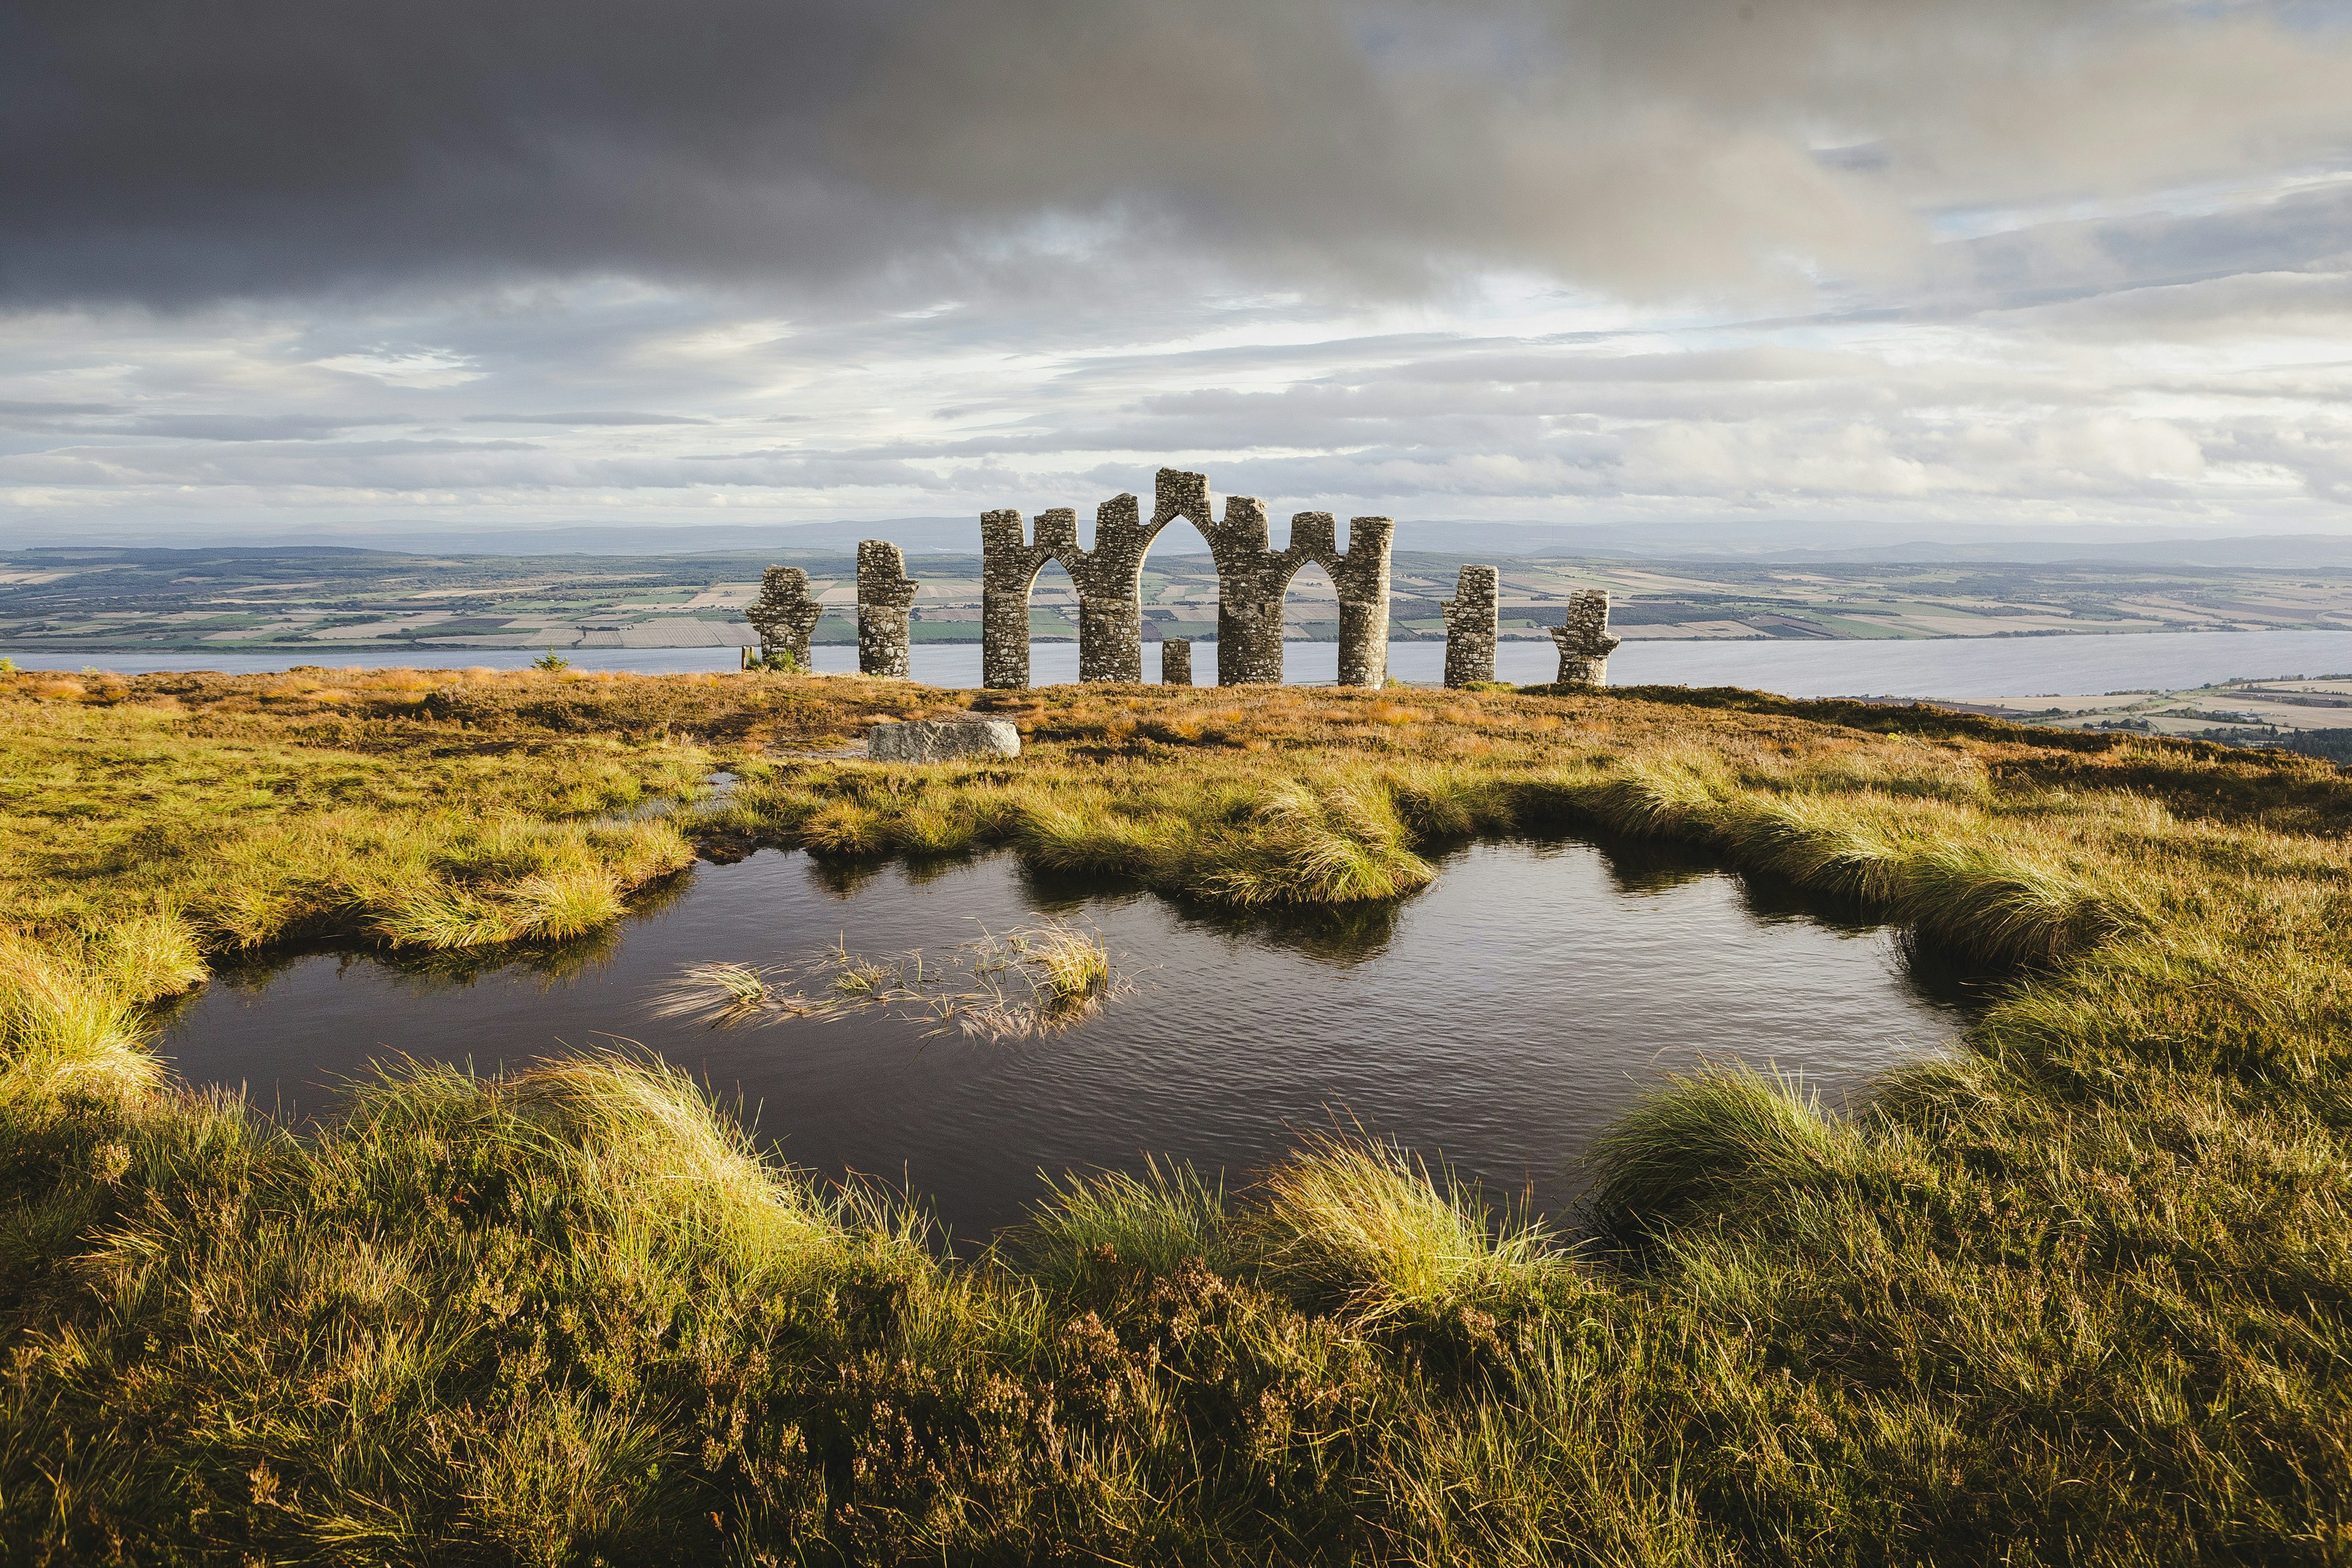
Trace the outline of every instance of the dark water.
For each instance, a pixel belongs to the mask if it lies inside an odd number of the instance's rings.
[[[684,887],[600,944],[478,973],[402,971],[363,955],[310,954],[214,984],[179,1014],[161,1047],[190,1079],[244,1086],[254,1102],[299,1116],[330,1109],[336,1082],[392,1054],[493,1066],[634,1039],[745,1100],[789,1159],[835,1175],[853,1170],[910,1186],[961,1238],[1012,1222],[1038,1193],[1037,1173],[1135,1165],[1150,1151],[1245,1178],[1311,1130],[1357,1124],[1449,1161],[1495,1192],[1557,1210],[1579,1190],[1577,1159],[1587,1140],[1647,1086],[1706,1056],[1776,1061],[1818,1083],[1832,1104],[1872,1071],[1937,1047],[1966,1025],[1966,994],[1908,967],[1892,933],[1666,850],[1515,843],[1462,848],[1424,894],[1379,914],[1257,923],[1183,911],[1149,895],[1087,892],[1036,881],[1004,857],[927,870],[896,866],[845,873],[798,852],[766,851],[733,866],[697,866]],[[856,954],[945,948],[1044,911],[1096,923],[1133,984],[1097,1016],[1061,1035],[1013,1043],[921,1037],[923,1025],[871,1015],[729,1031],[650,1018],[646,1001],[691,962],[796,962],[840,939]]]
[[[2337,631],[2263,631],[1848,641],[1629,640],[1611,659],[1611,679],[1620,684],[1737,685],[1797,697],[1865,695],[1958,699],[2192,688],[2231,679],[2352,671],[2352,634]],[[110,654],[0,648],[26,668],[99,667],[124,674],[202,668],[236,674],[278,670],[294,664],[523,668],[540,650],[440,648],[364,654],[341,652]],[[737,649],[566,649],[576,668],[662,673],[735,668]],[[981,650],[977,645],[917,644],[912,651],[912,676],[928,683],[963,689],[979,685]],[[1497,676],[1521,684],[1549,681],[1557,674],[1557,654],[1550,641],[1506,640],[1497,648]],[[1443,678],[1443,643],[1400,642],[1391,645],[1390,674],[1397,679],[1433,685]],[[1329,683],[1337,675],[1336,643],[1286,643],[1286,679],[1294,683]],[[1040,686],[1076,679],[1076,644],[1038,641],[1032,650],[1032,679]],[[840,673],[856,668],[855,647],[814,648],[816,668]],[[1213,679],[1213,649],[1196,649],[1194,667]],[[1159,653],[1146,646],[1146,673],[1156,678]]]

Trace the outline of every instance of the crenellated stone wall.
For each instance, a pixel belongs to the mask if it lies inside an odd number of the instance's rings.
[[[763,574],[760,596],[745,614],[759,636],[761,658],[766,658],[781,653],[789,655],[800,670],[811,668],[810,639],[822,614],[821,605],[810,593],[807,574],[801,568],[772,565]]]
[[[1499,617],[1499,573],[1496,567],[1466,564],[1460,569],[1455,595],[1441,603],[1447,631],[1444,682],[1448,688],[1494,680]]]
[[[1219,573],[1218,666],[1220,685],[1279,683],[1283,675],[1282,602],[1293,575],[1310,560],[1323,565],[1331,577],[1340,603],[1339,684],[1378,686],[1386,680],[1392,521],[1385,518],[1352,518],[1348,551],[1338,550],[1334,517],[1322,511],[1293,514],[1290,544],[1281,552],[1271,549],[1265,509],[1253,497],[1228,497],[1223,520],[1212,518],[1205,475],[1164,468],[1157,475],[1153,533],[1179,517],[1192,522],[1208,542]]]
[[[1565,625],[1550,630],[1560,654],[1557,680],[1562,684],[1606,684],[1608,658],[1622,642],[1607,629],[1611,600],[1607,589],[1580,589],[1570,595]]]
[[[1029,600],[1036,576],[1049,560],[1062,563],[1079,595],[1080,680],[1137,682],[1142,679],[1140,576],[1145,559],[1159,533],[1178,518],[1192,522],[1208,542],[1220,576],[1218,664],[1220,684],[1278,683],[1282,677],[1282,600],[1296,572],[1311,560],[1331,574],[1340,606],[1340,683],[1378,686],[1386,679],[1392,522],[1383,518],[1352,519],[1349,550],[1339,550],[1329,513],[1297,513],[1286,549],[1271,550],[1265,508],[1255,498],[1229,497],[1223,520],[1213,515],[1204,475],[1163,468],[1156,478],[1154,514],[1149,525],[1140,521],[1137,497],[1125,493],[1098,506],[1093,548],[1078,547],[1074,510],[1041,512],[1030,537],[1018,510],[992,510],[982,516],[983,683],[997,689],[1026,687],[1029,674]]]
[[[908,676],[911,610],[918,591],[916,584],[906,575],[903,553],[896,545],[879,540],[861,541],[857,550],[857,612],[860,673],[870,676],[904,679]]]

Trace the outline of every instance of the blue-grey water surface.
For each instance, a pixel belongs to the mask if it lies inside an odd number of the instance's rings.
[[[1628,641],[1611,659],[1611,679],[1618,684],[1733,685],[1801,698],[1857,695],[1957,699],[2193,688],[2231,679],[2352,672],[2352,633],[2315,630],[2263,631],[1808,641],[1643,639]],[[126,674],[202,668],[236,674],[273,671],[305,663],[341,667],[523,668],[539,650],[434,648],[362,654],[317,649],[280,654],[114,653],[0,648],[25,668],[97,668]],[[735,668],[740,657],[734,648],[564,649],[577,668],[665,673]],[[914,679],[946,687],[974,688],[982,679],[978,644],[917,644],[911,652]],[[1557,654],[1550,641],[1506,640],[1497,647],[1497,677],[1524,685],[1549,681],[1557,672]],[[1328,683],[1337,678],[1336,643],[1286,642],[1285,679],[1294,683]],[[1390,671],[1394,679],[1433,685],[1443,677],[1442,642],[1400,642],[1391,645]],[[1033,646],[1032,679],[1039,686],[1076,679],[1076,644],[1039,641]],[[819,647],[812,651],[817,668],[836,673],[856,668],[855,647]],[[1213,679],[1213,651],[1205,645],[1194,658],[1202,679]],[[1146,673],[1156,678],[1158,650],[1146,646]]]
[[[1832,1104],[1883,1066],[1937,1048],[1966,1025],[1966,997],[1907,967],[1893,933],[1669,850],[1572,843],[1473,845],[1448,857],[1430,889],[1388,910],[1278,921],[1251,921],[1181,910],[1152,896],[1041,884],[1003,856],[929,868],[829,867],[800,852],[765,851],[732,866],[706,865],[600,944],[475,973],[404,971],[357,954],[309,953],[214,983],[177,1015],[161,1047],[190,1079],[243,1087],[256,1103],[299,1118],[331,1109],[335,1084],[395,1054],[492,1067],[631,1039],[744,1100],[788,1159],[835,1176],[854,1170],[909,1186],[962,1238],[1015,1221],[1039,1192],[1037,1173],[1139,1166],[1145,1153],[1175,1156],[1242,1181],[1312,1130],[1360,1125],[1453,1163],[1492,1192],[1558,1212],[1579,1190],[1578,1158],[1590,1138],[1643,1089],[1705,1057],[1739,1057],[1802,1072]],[[921,1037],[922,1025],[871,1015],[729,1032],[650,1017],[647,1001],[689,963],[791,963],[839,941],[854,954],[940,950],[1041,912],[1096,924],[1133,983],[1128,994],[1067,1033],[1012,1043]]]

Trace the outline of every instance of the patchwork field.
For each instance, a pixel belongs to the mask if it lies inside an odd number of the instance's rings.
[[[0,646],[21,650],[375,651],[477,648],[740,647],[751,637],[742,618],[768,558],[710,556],[432,557],[352,550],[45,550],[0,552]],[[2225,629],[2352,627],[2352,574],[2337,569],[2243,571],[2080,566],[1775,564],[1532,556],[1486,560],[1503,568],[1503,635],[1535,637],[1559,621],[1571,591],[1598,584],[1612,590],[1614,627],[1626,638],[1903,638]],[[1146,637],[1210,636],[1215,627],[1216,580],[1208,556],[1159,551],[1150,560],[1144,580]],[[978,641],[980,605],[978,557],[919,553],[908,568],[921,585],[912,631],[918,641]],[[1441,609],[1465,557],[1401,551],[1395,561],[1393,637],[1443,639]],[[819,642],[855,642],[853,557],[791,553],[774,559],[806,568],[828,613],[815,633]],[[1337,601],[1327,575],[1311,566],[1295,582],[1288,600],[1288,635],[1318,641],[1337,637]],[[1065,574],[1049,566],[1034,596],[1034,635],[1076,639],[1076,598]]]

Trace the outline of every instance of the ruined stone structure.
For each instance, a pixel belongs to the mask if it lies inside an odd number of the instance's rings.
[[[1465,565],[1460,569],[1455,595],[1441,603],[1447,631],[1444,682],[1448,688],[1494,680],[1499,615],[1499,573],[1491,566]]]
[[[1338,550],[1334,518],[1327,512],[1296,513],[1288,547],[1271,550],[1265,508],[1255,498],[1229,497],[1223,520],[1213,518],[1203,475],[1162,468],[1157,476],[1154,515],[1149,526],[1139,522],[1137,498],[1124,494],[1098,506],[1094,548],[1077,547],[1075,510],[1062,509],[1039,514],[1034,538],[1024,537],[1022,514],[1014,510],[983,514],[983,682],[991,688],[1024,688],[1028,680],[1029,595],[1037,574],[1049,559],[1062,562],[1080,596],[1080,680],[1141,680],[1140,574],[1145,556],[1160,531],[1179,517],[1192,523],[1208,542],[1220,575],[1218,666],[1220,685],[1279,682],[1282,675],[1282,599],[1294,574],[1310,560],[1323,565],[1332,578],[1340,605],[1339,682],[1376,686],[1385,681],[1393,522],[1384,518],[1352,519],[1348,551]]]
[[[1096,542],[1090,551],[1078,548],[1076,510],[1062,508],[1039,514],[1034,541],[1024,541],[1022,513],[1015,510],[990,511],[982,516],[983,574],[982,587],[983,685],[998,689],[1019,689],[1028,685],[1030,592],[1045,563],[1057,559],[1068,573],[1080,603],[1079,673],[1081,681],[1142,681],[1140,576],[1143,561],[1160,526],[1141,527],[1135,496],[1123,494],[1097,507]]]
[[[1192,684],[1192,645],[1189,638],[1163,639],[1160,645],[1160,684],[1175,686],[1189,686]]]
[[[903,679],[908,675],[911,611],[918,585],[906,576],[903,554],[898,547],[884,541],[861,541],[857,552],[857,616],[860,672],[865,675]]]
[[[764,660],[780,653],[789,655],[799,670],[811,668],[810,640],[822,614],[821,605],[810,593],[807,574],[798,567],[771,566],[763,574],[760,598],[746,611],[746,618],[759,634],[761,656]]]
[[[1622,641],[1608,630],[1610,598],[1606,589],[1580,589],[1570,594],[1565,625],[1550,630],[1560,654],[1557,680],[1562,684],[1606,684],[1608,657]]]

